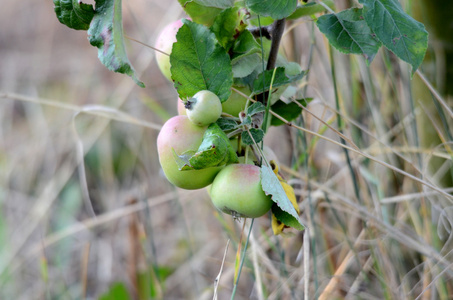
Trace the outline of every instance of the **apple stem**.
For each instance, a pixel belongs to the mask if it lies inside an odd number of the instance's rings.
[[[184,104],[184,107],[189,110],[192,110],[193,106],[193,104],[195,104],[197,100],[196,98],[192,98],[188,99]]]

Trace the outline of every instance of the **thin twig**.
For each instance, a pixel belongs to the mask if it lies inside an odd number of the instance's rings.
[[[424,83],[428,88],[434,96],[449,114],[451,118],[452,117],[453,119],[453,112],[449,106],[447,105],[445,101],[437,91],[428,80],[420,70],[417,70],[416,72]]]
[[[400,169],[395,167],[392,165],[370,155],[357,148],[354,148],[336,141],[311,130],[298,126],[288,121],[284,118],[271,110],[269,112],[274,116],[285,123],[287,126],[292,127],[318,137],[345,149],[349,150],[355,153],[363,156],[379,164],[407,177],[440,193],[448,199],[453,200],[453,196],[447,193],[440,188],[430,183],[415,176]],[[252,102],[256,102],[256,101],[236,89],[233,89],[238,93],[245,97],[249,98]]]
[[[240,264],[239,269],[231,297],[231,300],[233,300],[234,299],[241,273],[243,266],[245,260],[246,252],[250,238],[250,234],[251,234],[254,222],[254,218],[253,217],[250,225],[249,232],[247,238],[242,255],[242,256]],[[245,224],[246,218],[244,221],[244,226]],[[242,243],[242,240],[239,242]]]
[[[221,265],[220,270],[214,282],[214,291],[213,300],[217,300],[217,291],[220,280],[221,274],[223,273],[223,269],[226,258],[226,257],[230,242],[230,239],[228,239],[225,249],[224,254]]]
[[[171,55],[163,51],[151,46],[147,44],[137,40],[131,37],[127,36],[124,37],[130,40],[140,44],[151,49],[161,53],[167,56],[169,56]]]
[[[138,119],[126,113],[114,108],[100,105],[90,105],[80,106],[69,104],[64,103],[53,100],[26,96],[20,94],[0,92],[0,98],[4,98],[9,99],[16,100],[33,103],[75,111],[77,113],[84,113],[96,116],[98,116],[118,121],[137,125],[157,130],[160,130],[162,126],[157,124]]]

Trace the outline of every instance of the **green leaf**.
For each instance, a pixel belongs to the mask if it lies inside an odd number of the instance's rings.
[[[297,219],[292,215],[282,210],[277,204],[273,204],[272,209],[271,207],[272,212],[279,221],[280,221],[287,226],[289,226],[301,231],[306,227],[299,222],[301,221]]]
[[[234,0],[194,0],[192,1],[196,3],[207,7],[214,7],[224,9],[231,7],[234,5]]]
[[[174,272],[174,268],[166,266],[158,265],[160,266],[151,266],[146,270],[140,270],[136,273],[137,283],[137,299],[143,300],[148,299],[159,299],[165,289],[165,282],[168,277]]]
[[[261,49],[260,45],[249,31],[245,30],[238,36],[234,43],[231,56],[232,61],[233,73],[234,77],[242,78],[247,76],[254,72],[257,67],[261,65]]]
[[[195,93],[201,90],[209,90],[217,95],[222,102],[227,100],[231,92],[231,88],[233,81],[231,62],[229,56],[224,48],[218,44],[215,35],[206,27],[187,20],[183,20],[184,25],[179,30],[176,36],[177,42],[173,46],[170,58],[172,79],[181,99],[191,98]]]
[[[253,93],[258,94],[269,90],[272,83],[272,89],[289,84],[298,80],[302,78],[306,73],[305,71],[301,71],[301,72],[295,75],[291,75],[285,74],[285,68],[281,67],[278,67],[275,73],[275,76],[272,82],[272,80],[274,70],[267,70],[259,75],[254,81],[253,86]],[[263,76],[264,78],[264,90],[263,87]]]
[[[234,44],[236,39],[246,28],[245,18],[246,16],[245,11],[237,7],[232,7],[224,10],[216,17],[213,24],[210,29],[216,36],[219,43],[228,51]]]
[[[224,9],[233,6],[234,2],[233,0],[214,0],[210,1],[200,0],[193,0],[189,1],[185,0],[178,0],[184,10],[190,17],[194,22],[208,26],[212,25],[217,15]]]
[[[232,61],[232,66],[233,76],[236,78],[243,78],[251,74],[255,71],[257,67],[261,65],[261,60],[262,60],[261,56],[257,53],[252,53],[252,54],[241,56],[238,58]]]
[[[78,0],[54,0],[54,9],[58,19],[61,23],[73,29],[78,30],[88,30],[90,23],[93,18],[94,14],[94,10],[92,5],[83,3]]]
[[[252,119],[250,115],[247,115],[242,121],[240,125],[243,126],[248,126],[252,124]]]
[[[264,16],[268,16],[274,19],[281,19],[285,18],[289,16],[296,10],[298,0],[245,0],[246,6],[251,10],[257,14]]]
[[[252,145],[256,143],[260,143],[264,137],[264,132],[262,129],[258,128],[251,128],[247,131],[243,131],[241,134],[242,142],[244,145]],[[252,138],[253,136],[253,140]]]
[[[289,20],[300,18],[306,16],[310,16],[314,14],[326,11],[326,8],[322,5],[315,2],[309,2],[309,3],[298,5],[296,9],[293,14],[292,14],[286,19],[291,19]],[[329,7],[334,10],[335,6],[335,4],[333,0],[324,0],[323,3]]]
[[[412,66],[412,73],[413,75],[422,62],[428,46],[428,34],[423,24],[415,20],[404,12],[398,1],[392,0],[358,0],[363,6],[363,15],[368,25],[385,46],[402,60],[408,63]]]
[[[372,31],[368,26],[362,15],[362,9],[352,8],[336,14],[329,14],[319,17],[316,23],[321,32],[325,34],[331,45],[341,52],[349,54],[351,53],[364,55],[368,64],[373,60],[381,45],[381,42],[377,39]]]
[[[288,198],[276,175],[274,173],[270,167],[263,165],[260,172],[262,188],[266,195],[271,195],[272,199],[281,210],[287,213],[293,217],[302,227],[306,227],[302,223],[299,217],[297,212],[291,202]],[[290,226],[297,228],[291,224]],[[284,223],[288,225],[290,224]]]
[[[302,108],[294,102],[286,103],[280,100],[279,99],[276,103],[271,106],[271,110],[277,114],[284,118],[289,122],[297,118],[302,112]],[[276,117],[272,116],[271,123],[272,126],[279,126],[285,124],[285,123]],[[296,101],[306,107],[308,103],[313,99],[311,98],[307,98],[305,99],[296,100]]]
[[[127,57],[124,42],[123,34],[122,15],[121,0],[97,0],[95,13],[88,32],[89,42],[94,46],[98,48],[98,57],[103,64],[110,70],[130,76],[139,87],[145,87],[143,83],[139,81],[132,66]]]
[[[188,151],[180,155],[178,155],[173,149],[173,155],[180,171],[189,170],[198,170],[211,167],[215,167],[238,162],[238,158],[236,153],[229,141],[228,137],[216,123],[212,123],[207,129],[203,137],[203,140],[197,151]]]
[[[247,115],[252,116],[258,113],[263,112],[267,109],[266,108],[261,102],[255,102],[247,108]]]
[[[238,126],[237,122],[235,120],[228,118],[219,118],[216,122],[216,123],[220,128],[223,131],[228,131],[236,129]]]
[[[242,57],[256,53],[261,53],[261,48],[260,44],[256,41],[252,34],[248,31],[243,31],[236,39],[233,47],[232,60],[234,62],[238,60]]]
[[[107,292],[101,295],[98,299],[101,300],[130,300],[131,298],[126,287],[123,283],[116,283],[111,286]]]
[[[251,14],[251,16],[249,20],[249,24],[252,26],[258,27],[261,26],[266,26],[270,25],[275,21],[273,18],[269,17],[260,16],[258,22],[258,16],[255,14]]]

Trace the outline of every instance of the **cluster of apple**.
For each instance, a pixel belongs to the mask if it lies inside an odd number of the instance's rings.
[[[207,187],[213,203],[219,210],[237,217],[257,218],[263,215],[269,211],[273,203],[270,197],[265,194],[261,186],[260,168],[251,161],[240,157],[234,160],[218,166],[196,169],[182,170],[175,157],[188,152],[195,153],[202,143],[208,128],[220,118],[222,113],[234,116],[238,116],[245,108],[247,99],[239,94],[233,92],[227,101],[221,102],[217,95],[207,90],[197,92],[192,98],[182,100],[178,98],[178,116],[174,116],[164,124],[157,138],[158,155],[160,164],[168,180],[176,186],[185,189],[198,189]],[[157,41],[156,48],[170,54],[178,30],[184,23],[177,21],[164,28]],[[164,76],[171,80],[169,55],[156,52],[158,65]],[[237,88],[246,94],[251,92],[247,87]],[[237,145],[237,139],[230,141],[231,145]]]

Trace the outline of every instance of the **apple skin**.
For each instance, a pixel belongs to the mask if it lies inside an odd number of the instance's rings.
[[[266,196],[261,186],[260,173],[260,168],[254,165],[248,164],[231,164],[222,169],[215,178],[211,186],[210,191],[211,198],[213,203],[216,208],[225,213],[232,215],[236,217],[255,218],[262,216],[269,211],[273,203],[270,196]]]
[[[167,25],[161,32],[158,37],[156,41],[155,48],[164,52],[168,54],[171,54],[173,44],[177,41],[176,37],[177,31],[178,33],[179,28],[183,26],[182,20],[178,20],[174,22]],[[169,56],[157,51],[155,51],[157,63],[159,68],[164,76],[170,81],[172,81],[171,77],[170,66],[170,58]]]
[[[206,126],[210,124],[215,122],[220,117],[222,112],[222,108],[220,100],[217,95],[212,92],[208,90],[203,90],[196,93],[192,98],[188,99],[187,103],[190,107],[186,109],[186,113],[188,117],[191,122],[198,126]]]
[[[239,94],[234,91],[232,91],[230,96],[227,100],[222,103],[222,111],[235,117],[238,117],[240,112],[244,110],[247,100],[248,99]],[[233,87],[235,88],[243,93],[248,96],[252,93],[249,88],[247,87]]]
[[[187,115],[186,110],[184,103],[184,101],[179,98],[178,97],[177,109],[178,115]]]
[[[229,114],[235,117],[238,117],[240,112],[244,110],[246,105],[247,99],[242,96],[234,91],[233,90],[229,98],[221,104],[222,106],[222,112]],[[184,101],[178,98],[177,109],[179,115],[186,115],[186,111],[184,105]],[[250,95],[252,93],[248,87],[234,87],[246,95]]]
[[[215,177],[222,167],[215,167],[199,170],[194,170],[180,171],[174,158],[172,148],[179,155],[188,150],[192,150],[196,151],[200,145],[205,131],[207,127],[203,127],[197,126],[190,122],[187,116],[175,116],[168,120],[163,126],[157,138],[157,144],[159,160],[161,166],[168,180],[176,186],[185,189],[199,189],[207,186],[212,183]]]

